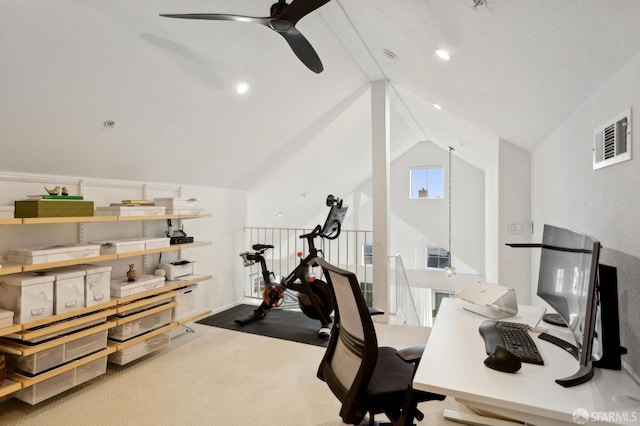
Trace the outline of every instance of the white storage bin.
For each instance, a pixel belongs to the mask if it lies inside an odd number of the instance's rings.
[[[169,346],[171,341],[171,337],[168,333],[164,333],[141,342],[116,352],[109,355],[108,361],[118,365],[123,365],[153,352]]]
[[[16,398],[33,405],[37,404],[47,399],[63,392],[100,375],[106,373],[106,367],[107,355],[98,359],[77,367],[76,368],[18,391],[15,395]]]
[[[108,207],[96,207],[95,216],[143,216],[164,215],[166,210],[164,206],[112,206]]]
[[[94,320],[61,330],[53,332],[52,333],[36,337],[29,339],[24,339],[24,342],[33,343],[38,343],[64,335],[72,333],[79,330],[85,329],[98,324],[104,323],[104,319],[99,318]]]
[[[198,200],[194,198],[179,198],[172,197],[168,198],[155,198],[154,201],[156,205],[166,207],[166,214],[195,214],[199,213],[203,210]]]
[[[112,267],[110,266],[87,264],[83,264],[79,265],[74,265],[69,268],[85,271],[86,272],[85,283],[85,306],[90,307],[110,300],[110,293],[111,275]]]
[[[64,344],[57,346],[25,356],[21,356],[10,354],[6,354],[7,359],[7,363],[9,370],[33,374],[37,374],[60,365],[64,363]]]
[[[194,262],[181,263],[185,261],[180,261],[176,264],[172,263],[166,264],[159,264],[157,268],[163,269],[167,280],[174,280],[179,277],[190,275],[194,273]]]
[[[176,300],[178,305],[174,309],[174,320],[180,320],[188,316],[195,311],[196,307],[197,297],[197,293],[198,285],[190,285],[190,286],[176,290],[177,292]]]
[[[127,238],[125,239],[115,239],[99,241],[92,241],[91,244],[96,244],[100,246],[100,253],[103,255],[136,252],[145,250],[145,240],[140,238]]]
[[[38,264],[95,257],[100,255],[100,246],[88,244],[73,244],[71,245],[58,245],[43,247],[19,249],[13,249],[8,251],[8,261],[23,264]]]
[[[6,310],[4,309],[0,309],[0,328],[8,327],[12,325],[13,325],[13,318],[14,314],[13,311]]]
[[[86,271],[69,268],[59,268],[43,272],[55,277],[54,286],[54,314],[61,314],[85,307],[85,283]]]
[[[16,398],[28,403],[34,405],[56,395],[73,387],[75,383],[75,369],[71,370],[43,381],[22,389],[15,394]]]
[[[22,372],[30,374],[38,374],[50,369],[71,361],[75,360],[104,348],[107,346],[107,330],[102,330],[90,335],[52,347],[48,349],[25,356],[21,356],[10,354],[6,354],[9,368],[14,371]]]
[[[76,368],[75,384],[76,386],[101,375],[106,373],[107,361],[107,355],[96,360],[90,362],[86,364],[80,366]]]
[[[0,206],[0,219],[3,219],[14,218],[15,212],[15,206]]]
[[[142,275],[137,278],[137,280],[132,282],[128,281],[126,277],[117,279],[111,281],[111,297],[123,297],[139,293],[156,288],[163,287],[165,283],[165,278],[151,275]]]
[[[170,238],[168,237],[160,237],[158,238],[150,238],[145,240],[145,246],[146,250],[154,249],[159,248],[169,247],[170,243]]]
[[[156,313],[109,329],[108,335],[111,340],[124,341],[131,338],[148,332],[169,324],[171,323],[172,315],[172,309],[167,309],[167,310]]]
[[[67,362],[75,360],[104,348],[107,346],[107,330],[103,330],[96,333],[68,342],[64,344],[64,361]]]
[[[43,275],[36,272],[29,272],[0,276],[0,307],[14,312],[14,323],[24,323],[44,318],[53,315],[54,307],[54,277],[50,275]]]

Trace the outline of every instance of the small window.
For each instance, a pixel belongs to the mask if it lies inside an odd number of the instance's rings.
[[[414,167],[410,169],[410,199],[439,199],[444,198],[444,171],[442,166],[424,166],[422,167]]]
[[[428,246],[426,249],[426,261],[425,263],[427,268],[444,269],[450,265],[450,261],[449,252],[445,249],[433,246]]]
[[[373,265],[373,245],[371,244],[363,244],[362,247],[362,265]]]

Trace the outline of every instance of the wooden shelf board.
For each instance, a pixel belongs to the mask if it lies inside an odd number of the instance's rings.
[[[194,274],[180,277],[182,279],[167,281],[165,283],[165,288],[176,289],[181,288],[207,280],[212,279],[212,275],[203,275]]]
[[[68,223],[80,223],[103,222],[109,222],[117,220],[115,216],[89,216],[85,217],[54,217],[32,218],[21,218],[23,224],[45,224]]]
[[[171,289],[164,286],[160,287],[149,290],[143,292],[121,297],[117,299],[117,304],[120,305],[135,301],[144,298],[171,291]]]
[[[69,318],[70,313],[65,314],[62,316],[56,316],[41,320],[37,322],[25,324],[23,326],[23,330],[20,334],[20,338],[24,340],[39,337],[79,325],[85,324],[98,319],[106,318],[111,315],[115,314],[116,310],[114,309],[104,309],[76,318]],[[58,321],[51,323],[49,318],[57,318]],[[82,315],[78,312],[74,312],[75,316]],[[45,326],[45,327],[34,329],[34,327],[38,327],[40,326]]]
[[[158,329],[130,339],[126,341],[122,342],[108,341],[109,347],[114,348],[115,352],[121,350],[147,340],[152,337],[159,335],[178,327],[178,323],[173,322]]]
[[[0,397],[2,397],[8,395],[21,389],[22,387],[22,383],[8,379],[7,378],[0,388]]]
[[[81,264],[88,263],[92,263],[117,259],[117,255],[113,254],[104,255],[89,257],[78,259],[73,259],[61,261],[38,264],[22,265],[22,271],[26,272],[47,269],[60,267]]]
[[[205,218],[212,217],[212,214],[208,213],[200,213],[198,214],[179,214],[179,219],[184,219],[201,218]]]
[[[171,219],[176,218],[179,216],[177,215],[132,215],[130,216],[117,216],[117,220],[120,221],[126,221],[147,220],[154,220]]]
[[[128,303],[123,305],[119,305],[116,309],[116,314],[122,314],[133,309],[135,309],[154,303],[164,300],[170,299],[176,296],[178,294],[173,291],[167,291],[169,292],[158,294],[160,295],[145,298]]]
[[[182,318],[177,320],[178,324],[182,326],[188,323],[190,323],[207,316],[211,314],[213,310],[207,310],[202,312],[188,316],[189,317]]]
[[[159,306],[130,315],[126,317],[111,317],[111,322],[115,321],[115,325],[121,325],[143,318],[156,313],[165,311],[171,309],[177,305],[177,302],[173,301]]]
[[[13,334],[22,330],[23,326],[22,324],[14,324],[14,325],[0,329],[0,336],[4,336],[6,335]]]
[[[104,349],[87,356],[71,362],[33,377],[29,377],[23,376],[17,373],[8,373],[7,375],[10,379],[21,383],[23,389],[66,372],[78,367],[89,363],[116,351],[111,347],[109,346]]]
[[[0,275],[4,275],[18,273],[22,272],[22,265],[20,264],[3,261],[1,262],[0,263],[1,267],[0,268]]]
[[[128,221],[162,220],[171,219],[187,219],[212,217],[213,214],[205,213],[203,214],[181,214],[159,215],[109,216],[91,216],[69,217],[51,217],[29,218],[0,218],[0,225],[13,225],[46,224],[69,223],[86,223],[105,222]]]
[[[110,323],[102,323],[88,329],[82,330],[67,335],[35,345],[23,345],[17,342],[0,341],[0,350],[6,350],[11,353],[24,356],[31,355],[63,344],[69,342],[74,341],[79,339],[108,329],[114,327],[114,324]]]

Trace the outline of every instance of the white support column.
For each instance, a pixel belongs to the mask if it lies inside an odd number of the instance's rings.
[[[372,152],[372,213],[373,247],[373,296],[374,306],[384,310],[385,315],[373,317],[384,322],[388,322],[389,303],[389,285],[388,281],[389,271],[388,261],[389,245],[390,191],[390,121],[388,80],[373,82],[371,86]]]

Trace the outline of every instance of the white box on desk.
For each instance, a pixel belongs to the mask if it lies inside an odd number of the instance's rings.
[[[12,311],[7,310],[3,309],[0,309],[0,328],[8,327],[12,325],[13,325],[13,320],[14,312]]]
[[[55,278],[54,285],[54,314],[61,314],[85,307],[85,281],[86,273],[85,271],[69,268],[58,268],[40,272],[51,275]]]
[[[0,206],[0,219],[3,219],[14,218],[15,212],[15,206]]]
[[[164,277],[149,275],[141,275],[134,281],[130,281],[125,277],[117,279],[111,281],[111,297],[123,297],[144,292],[156,288],[163,287],[165,283]]]
[[[50,275],[42,275],[36,272],[29,272],[27,273],[22,273],[0,276],[0,307],[14,312],[14,323],[24,323],[51,316],[54,311],[54,277]]]
[[[156,238],[147,238],[145,241],[145,249],[148,250],[160,248],[169,247],[170,245],[170,238],[168,237],[160,237]]]
[[[70,244],[68,245],[58,245],[32,248],[16,249],[12,249],[8,251],[8,261],[23,264],[38,264],[95,257],[100,255],[100,246],[93,244]]]
[[[164,270],[167,280],[174,280],[179,277],[190,275],[194,273],[194,262],[190,262],[182,264],[182,262],[176,262],[177,264],[172,263],[164,264],[159,264],[158,267]]]
[[[80,265],[74,265],[69,268],[85,271],[86,272],[85,283],[85,306],[89,307],[98,304],[108,301],[110,297],[111,274],[112,266],[89,264],[82,264]]]
[[[145,250],[145,240],[142,238],[125,238],[123,239],[115,239],[96,241],[91,241],[90,244],[96,244],[100,246],[100,253],[103,255],[136,252]]]
[[[96,207],[95,212],[95,216],[143,216],[164,215],[167,209],[163,206],[111,206],[107,207]]]

